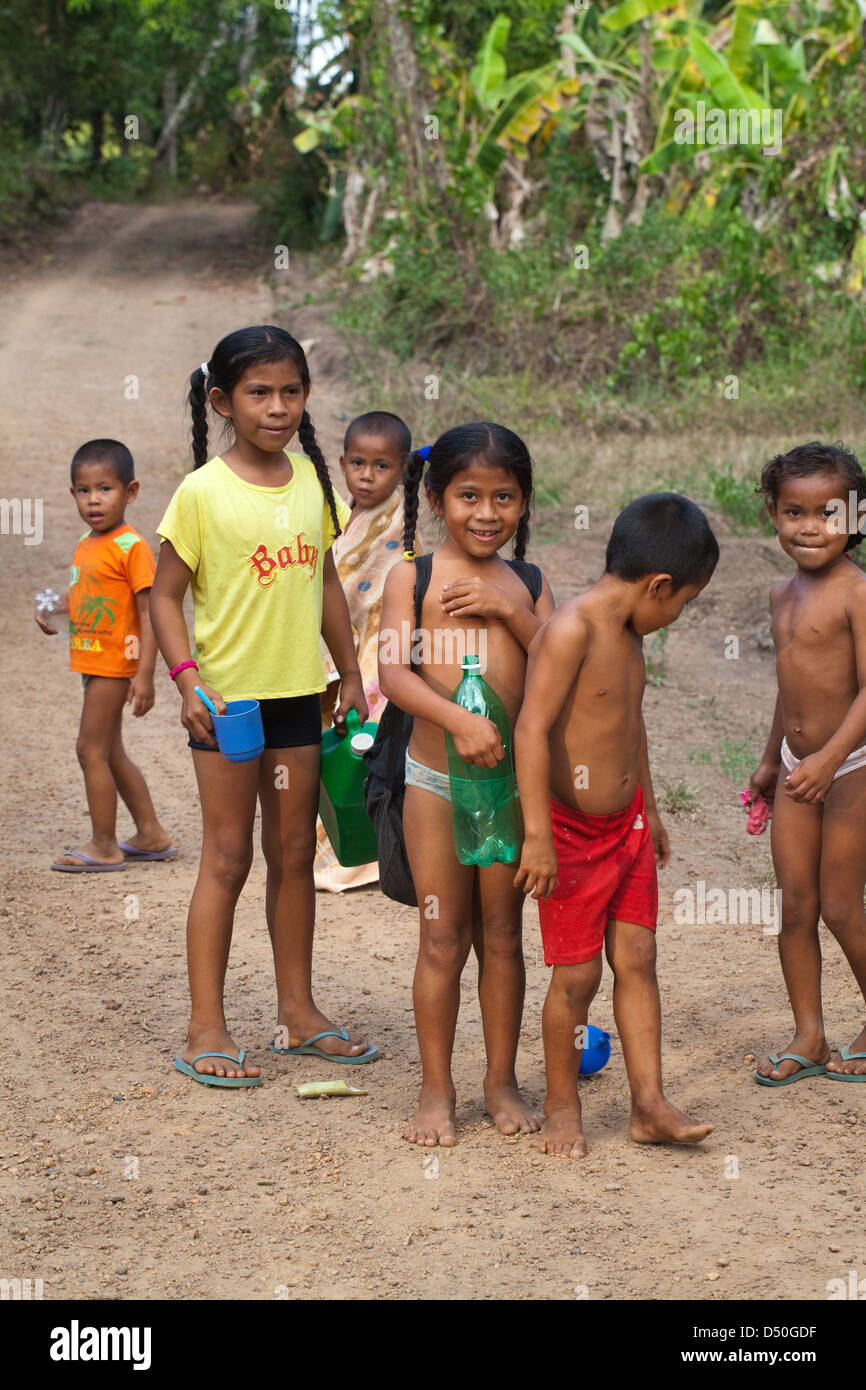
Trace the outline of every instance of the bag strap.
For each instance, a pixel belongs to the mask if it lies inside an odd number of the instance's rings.
[[[405,754],[411,729],[412,718],[390,701],[386,710],[393,710],[394,729],[388,729],[388,747],[387,780],[392,787],[397,779],[399,758]],[[414,605],[415,625],[417,625],[424,597],[429,586],[432,569],[432,554],[428,553],[416,557],[414,561],[415,567]]]
[[[538,600],[542,591],[542,573],[539,567],[533,563],[522,560],[507,559],[506,562],[509,566],[523,582],[529,591],[534,603]]]

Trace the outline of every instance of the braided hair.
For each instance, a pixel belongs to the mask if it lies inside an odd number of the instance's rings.
[[[216,387],[229,397],[246,371],[259,364],[291,360],[297,368],[305,391],[311,386],[307,360],[300,343],[284,330],[272,325],[262,325],[236,330],[220,340],[213,352],[209,363],[204,363],[191,374],[188,398],[192,424],[191,433],[194,468],[199,468],[206,462],[208,454],[208,431],[207,408],[210,390]],[[327,503],[336,535],[341,534],[334,493],[326,460],[318,443],[311,417],[305,408],[297,434],[301,445],[313,463]]]
[[[514,558],[524,560],[530,532],[529,511],[533,489],[532,462],[525,444],[515,433],[504,427],[490,422],[479,422],[455,427],[445,432],[428,450],[413,450],[408,459],[404,479],[404,519],[403,550],[407,558],[412,558],[417,524],[419,492],[425,461],[428,465],[424,485],[440,502],[449,483],[476,459],[501,468],[514,475],[528,508],[520,518],[514,540]]]

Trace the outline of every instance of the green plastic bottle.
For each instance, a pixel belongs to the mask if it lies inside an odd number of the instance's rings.
[[[352,708],[346,716],[347,733],[342,738],[333,727],[321,736],[321,775],[319,813],[339,863],[346,868],[374,862],[378,856],[377,835],[366,809],[363,786],[368,773],[362,755],[371,747],[378,725],[370,721],[362,728],[358,713]]]
[[[481,675],[479,656],[469,655],[462,659],[463,678],[451,698],[464,708],[490,719],[498,728],[506,756],[495,768],[481,767],[465,762],[456,751],[452,738],[446,730],[445,738],[450,784],[454,841],[458,859],[462,864],[484,866],[499,862],[510,864],[517,860],[523,836],[523,830],[512,756],[510,723],[502,701]]]

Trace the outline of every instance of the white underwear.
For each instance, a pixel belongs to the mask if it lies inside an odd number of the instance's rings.
[[[866,744],[860,748],[852,751],[834,774],[834,780],[846,774],[866,766]],[[783,737],[780,751],[781,759],[790,774],[802,760],[795,757],[789,749],[786,738]]]

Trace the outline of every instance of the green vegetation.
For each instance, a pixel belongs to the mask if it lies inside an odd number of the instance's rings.
[[[695,788],[689,786],[683,781],[669,784],[664,782],[661,803],[663,810],[677,817],[690,815],[697,809],[697,792]]]
[[[719,761],[721,769],[725,776],[741,787],[745,787],[758,764],[759,760],[747,742],[736,742],[725,735],[719,742]]]
[[[666,677],[665,666],[665,653],[669,632],[669,628],[663,628],[652,634],[647,641],[645,651],[646,677],[649,683],[655,686],[661,686],[665,684]]]
[[[689,489],[742,531],[765,526],[751,480],[780,437],[846,436],[866,377],[866,84],[858,0],[691,0],[578,4],[545,0],[320,0],[303,8],[285,0],[7,0],[0,70],[0,238],[21,236],[80,196],[127,198],[211,188],[256,195],[267,240],[316,251],[331,273],[339,321],[355,355],[359,391],[371,386],[431,439],[447,419],[503,415],[532,438],[542,504],[571,509],[578,489],[611,505],[659,483]]]

